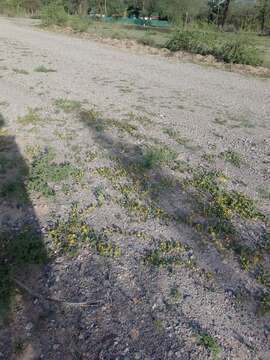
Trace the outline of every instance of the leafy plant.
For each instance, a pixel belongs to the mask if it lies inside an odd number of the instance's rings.
[[[162,165],[167,165],[173,162],[177,157],[177,153],[171,149],[165,146],[153,146],[151,147],[147,147],[143,152],[143,156],[142,161],[141,163],[144,168],[149,169]]]
[[[229,149],[221,153],[220,156],[222,158],[226,161],[231,163],[233,165],[237,167],[241,167],[240,166],[242,162],[242,158],[241,155],[237,152],[233,150]]]
[[[56,72],[56,70],[55,69],[47,68],[46,66],[42,65],[39,66],[34,69],[35,72],[44,73]]]
[[[60,26],[65,24],[66,23],[68,19],[68,15],[65,10],[63,6],[58,2],[51,1],[48,5],[43,7],[40,14],[41,20],[43,25],[45,26],[54,25],[52,24],[58,25]]]
[[[54,156],[55,155],[51,152],[41,154],[35,158],[31,166],[27,186],[29,190],[30,190],[39,192],[46,197],[54,196],[55,192],[50,183],[52,182],[57,183],[69,178],[80,178],[82,174],[79,170],[69,163],[64,163],[58,164],[53,162]]]
[[[199,335],[199,344],[203,345],[207,350],[209,350],[215,359],[219,356],[222,350],[216,339],[207,333],[203,333]]]
[[[40,116],[38,113],[37,109],[29,108],[28,107],[28,112],[23,116],[22,117],[18,117],[17,121],[19,121],[17,122],[23,125],[26,125],[30,124],[35,125],[44,121]]]
[[[224,39],[216,33],[196,30],[176,30],[166,45],[167,48],[172,51],[184,51],[204,55],[213,55],[219,60],[229,63],[235,63],[258,66],[262,64],[262,60],[255,46],[250,42],[242,38],[233,38],[224,40]]]
[[[81,103],[80,101],[67,99],[60,98],[56,100],[55,101],[54,103],[56,107],[62,110],[67,113],[69,113],[73,111],[77,110],[81,108]]]

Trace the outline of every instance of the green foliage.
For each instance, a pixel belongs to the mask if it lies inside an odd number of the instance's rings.
[[[43,25],[46,26],[53,25],[53,24],[61,26],[67,23],[68,17],[68,15],[65,10],[63,5],[56,1],[51,1],[48,5],[43,7],[40,14],[41,20]]]
[[[49,153],[41,154],[35,158],[31,166],[27,185],[29,190],[38,192],[47,197],[54,196],[55,192],[50,183],[58,183],[64,180],[72,178],[79,179],[82,175],[81,171],[69,163],[65,163],[57,164],[53,162],[54,156],[53,152],[47,152]]]
[[[255,46],[241,37],[228,39],[226,40],[223,35],[221,35],[217,32],[208,32],[196,30],[182,30],[180,29],[173,33],[171,38],[166,45],[167,48],[172,51],[184,51],[204,55],[213,55],[219,60],[229,63],[235,63],[258,66],[262,64],[262,60]]]
[[[153,146],[151,147],[147,147],[143,152],[143,158],[141,163],[144,168],[149,169],[159,166],[163,165],[167,165],[173,162],[177,157],[177,153],[171,149],[165,146]]]
[[[156,249],[148,252],[148,253],[144,258],[145,263],[158,267],[162,267],[166,268],[170,270],[173,266],[182,265],[190,267],[194,266],[190,259],[185,259],[184,255],[188,249],[188,247],[183,245],[179,242],[171,241],[161,241]]]
[[[60,98],[56,100],[55,101],[54,103],[57,108],[67,113],[68,113],[72,112],[81,108],[81,104],[80,101],[74,100],[72,100]]]
[[[242,162],[242,158],[241,156],[238,152],[229,149],[221,153],[220,156],[222,158],[226,161],[237,167],[241,167],[240,166]]]
[[[207,333],[203,333],[199,335],[199,344],[203,345],[207,350],[209,350],[215,359],[219,356],[222,350],[216,339]]]
[[[46,73],[52,72],[56,72],[56,70],[54,69],[47,68],[46,66],[42,65],[39,66],[34,69],[35,72]]]
[[[27,75],[29,74],[29,72],[23,69],[13,68],[13,70],[16,74]]]
[[[263,316],[269,313],[270,311],[270,293],[265,293],[261,295],[258,311],[259,315]]]
[[[89,19],[88,19],[84,17],[74,16],[70,17],[69,16],[68,25],[76,32],[87,32],[88,29],[90,24]]]
[[[54,252],[62,254],[75,254],[78,249],[83,246],[89,246],[99,254],[99,255],[107,257],[117,257],[121,256],[121,249],[116,245],[111,242],[105,233],[97,231],[86,223],[82,218],[76,206],[74,206],[69,214],[68,218],[65,220],[60,219],[49,233],[52,239]]]
[[[259,66],[257,65],[262,65],[263,60],[262,59],[259,51],[253,44],[248,41],[244,40],[240,37],[239,38],[228,40],[223,43],[219,48],[217,45],[216,50],[213,55],[219,59],[227,63],[232,63],[250,65]]]
[[[32,108],[28,108],[28,112],[23,116],[22,117],[18,117],[17,121],[22,125],[27,125],[31,124],[32,125],[36,125],[43,122],[44,120],[39,115],[37,110]]]
[[[253,219],[262,218],[263,216],[258,210],[255,202],[247,196],[234,190],[230,191],[226,190],[221,184],[227,181],[227,179],[223,174],[219,172],[212,171],[210,172],[204,172],[196,174],[193,178],[190,183],[200,191],[200,195],[206,196],[210,196],[211,201],[210,201],[208,206],[205,210],[210,214],[214,215],[221,220],[230,219],[236,215],[246,219]]]
[[[0,317],[6,313],[10,304],[10,298],[14,292],[14,288],[12,282],[12,277],[17,270],[26,265],[41,264],[46,262],[47,258],[46,250],[44,246],[40,235],[35,228],[28,226],[24,226],[16,233],[12,232],[6,233],[0,233],[0,253],[1,257],[0,262]]]

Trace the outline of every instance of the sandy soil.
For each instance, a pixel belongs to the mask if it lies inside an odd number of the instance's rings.
[[[199,230],[209,219],[199,216],[198,202],[183,184],[197,172],[221,170],[228,189],[243,193],[257,202],[258,209],[268,217],[270,212],[269,176],[270,152],[270,80],[260,79],[185,62],[174,62],[159,55],[137,54],[96,42],[42,31],[29,22],[0,18],[0,152],[12,161],[0,162],[0,186],[16,177],[16,170],[25,168],[19,180],[19,190],[0,191],[0,231],[16,231],[26,224],[34,227],[50,260],[43,266],[16,266],[12,278],[20,279],[29,289],[25,291],[17,284],[13,285],[9,314],[1,321],[0,338],[0,359],[142,359],[146,360],[181,359],[270,359],[270,340],[269,313],[258,314],[264,295],[270,294],[269,231],[266,219],[247,221],[237,218],[232,221],[237,231],[232,240],[253,250],[261,249],[258,262],[245,267],[244,257],[227,244],[228,240]],[[147,170],[136,167],[147,150],[167,146],[176,153],[174,159]],[[37,162],[53,153],[48,162],[68,169],[63,178],[49,174],[40,167],[41,185],[53,191],[50,197],[37,185],[33,176]],[[146,255],[164,251],[165,261],[159,266]],[[91,229],[95,241],[84,241],[84,228]],[[69,305],[69,302],[98,302],[92,306]],[[239,164],[225,157],[224,153],[240,156]],[[172,251],[166,248],[168,242],[174,244]],[[60,303],[47,298],[64,299]],[[26,202],[19,198],[23,194]]]

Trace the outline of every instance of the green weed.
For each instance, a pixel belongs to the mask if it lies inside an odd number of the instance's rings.
[[[171,138],[177,142],[177,143],[181,145],[186,145],[189,141],[190,143],[190,139],[186,138],[188,137],[183,137],[180,132],[172,129],[166,128],[165,130],[164,128],[164,133],[166,133]]]
[[[71,211],[67,220],[59,220],[49,233],[52,239],[53,243],[53,250],[59,253],[67,253],[71,255],[76,253],[80,247],[89,245],[93,249],[101,256],[112,257],[117,257],[121,256],[121,249],[110,241],[105,233],[97,231],[86,223],[83,220],[76,206],[74,206]]]
[[[44,119],[39,116],[37,109],[29,108],[28,109],[27,113],[23,116],[22,117],[18,117],[17,121],[22,125],[27,125],[31,124],[32,125],[36,125],[41,123],[44,122]]]
[[[66,113],[70,113],[74,111],[79,110],[81,107],[81,102],[76,100],[72,100],[60,98],[56,100],[55,99],[54,105],[59,109],[65,112]]]
[[[233,150],[229,149],[221,153],[220,154],[219,156],[225,160],[225,161],[230,163],[236,167],[240,167],[241,163],[243,162],[241,154]]]
[[[4,316],[10,305],[11,296],[16,292],[12,282],[12,277],[22,266],[45,263],[47,260],[47,254],[39,234],[37,233],[35,229],[29,226],[25,226],[16,233],[12,232],[8,233],[0,233],[0,252],[1,256],[0,267],[0,316]]]
[[[143,168],[150,169],[163,165],[170,165],[177,157],[177,153],[171,149],[165,146],[153,146],[149,147],[146,147],[143,151],[143,155],[142,159],[141,164]]]
[[[13,72],[15,72],[17,74],[28,75],[29,73],[29,72],[23,69],[13,68]]]
[[[166,268],[170,270],[175,266],[182,266],[193,267],[194,265],[193,260],[187,259],[183,256],[189,248],[179,242],[173,241],[161,241],[158,246],[155,250],[150,250],[144,258],[144,262],[153,266],[158,267],[162,267]]]
[[[42,65],[38,66],[34,69],[35,72],[44,73],[56,72],[56,70],[51,68],[47,68],[46,66]]]
[[[215,56],[217,60],[223,61],[227,63],[233,63],[251,65],[257,66],[262,64],[262,60],[258,51],[252,43],[241,37],[228,39],[224,38],[217,32],[210,32],[194,30],[182,30],[180,29],[173,33],[171,38],[166,45],[167,48],[172,51],[187,51],[193,53],[204,55],[211,55]]]
[[[47,153],[41,154],[35,158],[31,165],[27,186],[30,191],[35,191],[40,193],[46,197],[54,196],[55,192],[50,183],[58,183],[64,180],[72,178],[73,179],[79,180],[83,175],[81,171],[69,163],[64,163],[58,164],[53,162],[54,156],[53,152],[51,151]]]
[[[218,343],[216,339],[207,333],[201,333],[198,338],[199,344],[204,346],[213,356],[216,360],[217,359],[222,351],[222,349],[220,345]]]
[[[263,293],[260,299],[258,309],[258,314],[261,316],[263,316],[269,313],[270,311],[270,294],[268,293]]]

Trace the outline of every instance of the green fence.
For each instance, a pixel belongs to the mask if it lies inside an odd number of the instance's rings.
[[[139,18],[130,18],[126,17],[118,18],[109,17],[105,17],[101,20],[108,22],[113,22],[118,24],[127,25],[146,26],[156,27],[161,28],[169,28],[172,26],[171,25],[168,21],[154,20],[146,20]]]

